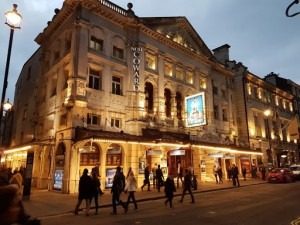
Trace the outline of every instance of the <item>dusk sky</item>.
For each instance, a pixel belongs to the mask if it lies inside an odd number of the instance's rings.
[[[206,44],[211,50],[224,44],[230,44],[230,59],[238,62],[242,62],[251,72],[260,77],[263,77],[271,72],[277,73],[281,76],[300,84],[300,76],[298,72],[300,51],[300,15],[291,18],[285,17],[285,10],[292,0],[253,0],[249,1],[235,0],[135,0],[128,1],[121,0],[111,0],[116,4],[126,9],[128,2],[132,2],[135,14],[140,17],[150,17],[185,16]],[[23,15],[23,21],[20,30],[16,30],[14,37],[6,97],[13,101],[15,84],[23,65],[36,50],[38,46],[34,41],[35,37],[47,26],[47,21],[51,20],[54,14],[54,9],[62,7],[63,0],[0,0],[0,86],[2,92],[2,86],[6,60],[9,37],[9,28],[5,24],[5,18],[4,13],[12,8],[13,3],[18,4],[18,11]],[[291,12],[295,12],[300,11],[300,4],[293,7]]]

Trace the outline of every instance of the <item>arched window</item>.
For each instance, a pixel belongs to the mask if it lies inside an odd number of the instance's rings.
[[[182,120],[182,97],[181,93],[177,92],[176,93],[176,104],[177,116],[178,120]]]
[[[58,145],[55,157],[55,161],[56,167],[63,167],[65,163],[65,154],[66,148],[64,143],[62,142],[61,141]]]
[[[166,117],[171,117],[171,91],[169,89],[165,89],[164,93],[165,101],[165,113]]]
[[[147,113],[153,113],[153,86],[150,82],[146,82],[145,85],[145,108]]]
[[[122,163],[122,150],[120,145],[116,144],[111,144],[108,149],[107,151],[106,158],[106,165],[109,166],[120,166]]]
[[[80,153],[80,166],[94,166],[97,164],[99,164],[100,156],[100,152],[98,147],[96,143],[93,143],[89,142],[85,144],[84,147],[79,149]]]

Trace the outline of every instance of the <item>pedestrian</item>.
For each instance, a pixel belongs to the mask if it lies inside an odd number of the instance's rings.
[[[125,185],[124,181],[125,179],[122,171],[120,166],[119,165],[116,169],[116,172],[113,179],[112,189],[111,190],[112,196],[112,200],[113,212],[110,214],[117,214],[117,205],[121,205],[124,209],[125,214],[127,212],[126,205],[126,204],[121,201],[123,200],[120,200],[120,196],[124,189]]]
[[[231,169],[232,173],[232,176],[233,186],[237,186],[240,187],[239,179],[238,176],[239,172],[237,167],[234,163],[232,166],[232,171]]]
[[[169,205],[171,209],[173,206],[173,202],[174,192],[176,192],[176,190],[174,180],[172,176],[168,176],[165,182],[165,190],[164,188],[166,198],[165,203],[166,207],[169,201]]]
[[[219,180],[219,183],[223,183],[223,179],[222,181],[223,175],[222,168],[220,167],[218,167],[217,172]]]
[[[245,167],[243,167],[242,170],[242,175],[245,182],[246,179],[246,173],[247,171]]]
[[[143,188],[147,185],[148,185],[148,191],[150,191],[150,173],[149,166],[147,165],[144,170],[144,179],[142,187],[141,185],[141,189],[143,192]]]
[[[127,213],[129,203],[131,199],[133,203],[136,210],[138,209],[137,204],[135,197],[135,192],[137,188],[137,182],[133,172],[131,168],[130,168],[127,175],[126,180],[125,193],[129,192],[128,193],[128,198],[126,204],[126,211]]]
[[[215,179],[217,185],[219,183],[218,176],[218,168],[215,164],[213,168],[213,172]]]
[[[156,168],[156,172],[157,188],[159,193],[160,191],[160,187],[164,185],[164,183],[163,185],[164,179],[162,171],[160,167],[160,165],[159,164],[157,170]]]
[[[80,206],[82,202],[82,200],[85,200],[86,204],[86,216],[89,216],[89,212],[91,199],[93,195],[93,188],[92,179],[88,174],[88,169],[85,168],[83,172],[83,174],[80,178],[79,185],[79,190],[78,201],[75,208],[75,215],[78,215],[78,211]]]
[[[267,179],[266,178],[266,169],[263,165],[261,168],[262,181],[263,180]]]
[[[156,182],[157,184],[156,179],[156,163],[155,165],[152,169],[153,181],[153,188],[156,188]]]
[[[185,195],[187,191],[188,191],[191,197],[191,203],[195,203],[194,197],[191,189],[192,187],[192,176],[191,172],[187,169],[185,171],[184,182],[184,186],[180,202],[182,203]]]
[[[178,162],[177,167],[177,188],[179,188],[179,179],[181,182],[181,186],[183,183],[183,178],[182,180],[183,174],[183,169],[180,162]]]
[[[227,171],[227,177],[228,181],[230,181],[232,176],[232,172],[231,174],[232,170],[231,166],[228,166]]]
[[[94,198],[95,206],[95,212],[96,216],[98,214],[98,210],[99,206],[98,199],[100,192],[100,181],[96,172],[97,171],[92,171],[92,183],[93,193],[91,201],[91,203]]]

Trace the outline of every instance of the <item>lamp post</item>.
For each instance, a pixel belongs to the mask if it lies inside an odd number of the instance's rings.
[[[10,35],[8,49],[6,64],[4,77],[2,93],[1,99],[0,112],[0,129],[2,130],[1,126],[2,122],[4,106],[6,91],[8,83],[7,81],[9,69],[10,60],[12,44],[13,40],[14,30],[16,29],[20,29],[20,25],[22,18],[22,17],[17,11],[17,4],[13,4],[13,9],[5,13],[6,19],[6,20],[5,24],[9,26],[10,28]]]
[[[265,123],[266,129],[266,136],[268,140],[269,144],[269,150],[271,155],[271,159],[269,158],[270,156],[267,152],[268,159],[268,163],[272,163],[272,166],[274,166],[273,154],[272,147],[271,133],[269,123],[269,118],[272,114],[272,111],[269,109],[268,109],[263,112],[266,118],[266,125]]]

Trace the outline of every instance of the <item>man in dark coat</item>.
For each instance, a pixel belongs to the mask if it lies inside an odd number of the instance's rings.
[[[110,214],[117,214],[117,205],[121,205],[124,209],[125,213],[127,212],[127,208],[126,204],[121,201],[120,198],[121,193],[124,191],[125,183],[125,177],[122,171],[121,167],[118,166],[116,170],[116,171],[115,175],[113,179],[113,183],[111,191],[112,195],[112,200],[113,212]]]
[[[164,183],[163,185],[164,179],[162,171],[160,167],[160,166],[159,164],[157,169],[156,170],[157,187],[159,193],[160,191],[160,187],[164,185]]]
[[[95,203],[95,214],[98,214],[98,210],[99,206],[98,199],[100,192],[101,188],[100,190],[100,181],[96,172],[97,171],[92,171],[92,181],[93,195],[92,199],[94,199]]]
[[[144,170],[144,182],[142,186],[141,185],[142,192],[144,187],[144,186],[148,185],[148,191],[150,191],[150,180],[149,176],[150,178],[150,172],[148,164]]]
[[[191,203],[195,203],[195,200],[191,189],[192,187],[192,176],[191,172],[187,169],[185,170],[184,183],[184,187],[181,198],[180,202],[182,203],[185,195],[187,191],[188,191],[191,197]]]
[[[176,192],[175,184],[173,179],[170,175],[166,180],[165,185],[165,197],[166,195],[165,205],[167,205],[168,201],[171,209],[173,206],[172,201],[174,196],[174,192]]]
[[[239,172],[237,167],[234,163],[232,166],[231,174],[232,176],[233,186],[237,186],[240,187],[239,178],[238,179]]]
[[[86,216],[89,216],[89,212],[91,199],[93,196],[93,186],[92,179],[88,174],[88,169],[85,168],[83,172],[83,174],[80,178],[79,185],[79,190],[78,201],[75,208],[75,215],[78,215],[78,211],[83,199],[86,201]]]

